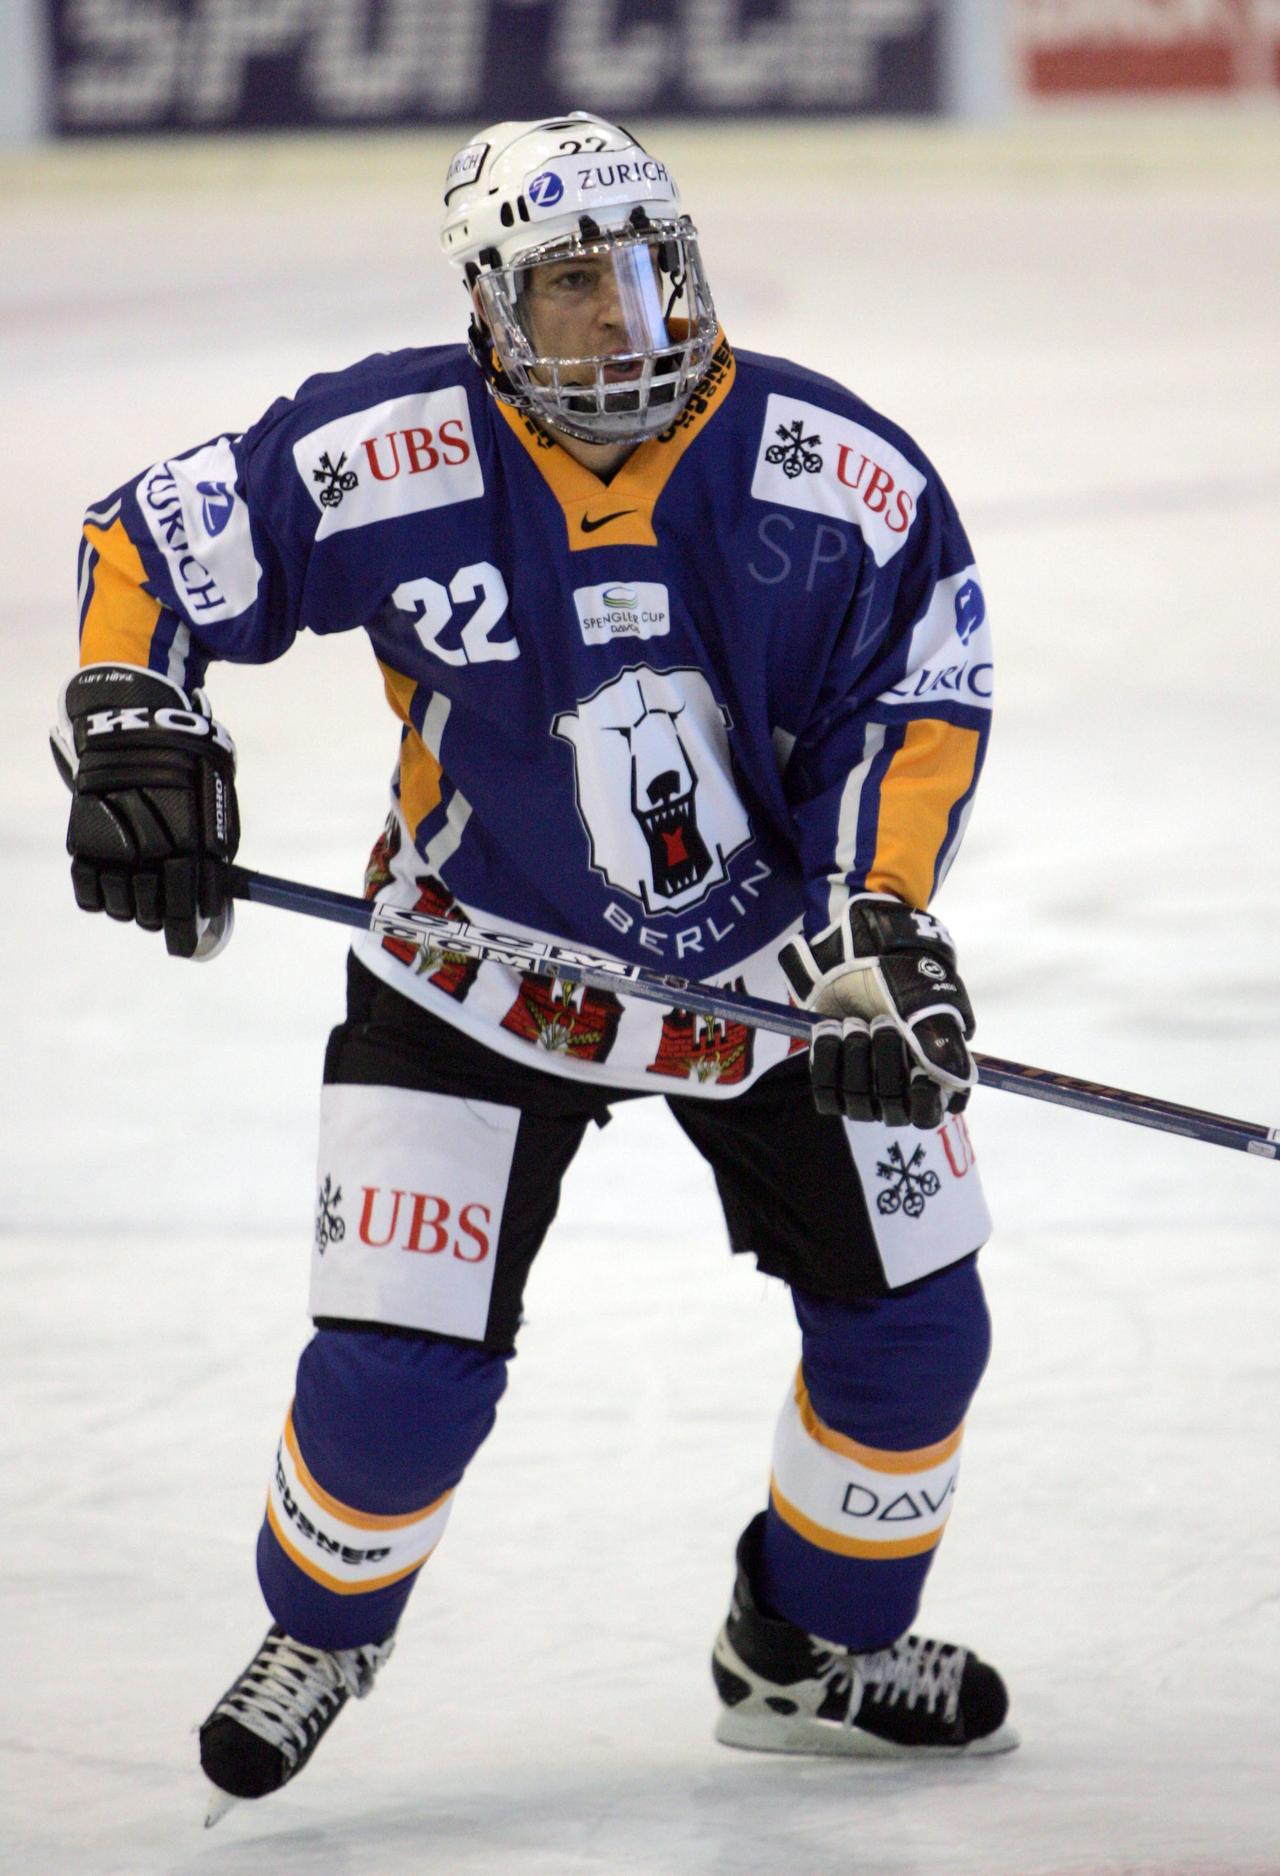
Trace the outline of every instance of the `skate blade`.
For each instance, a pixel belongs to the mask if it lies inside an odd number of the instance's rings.
[[[746,1714],[736,1709],[723,1709],[716,1722],[715,1737],[722,1744],[747,1750],[802,1755],[905,1761],[931,1761],[989,1756],[1013,1750],[1021,1743],[1017,1731],[1006,1723],[990,1735],[963,1746],[908,1746],[882,1739],[859,1728],[775,1715]]]
[[[234,1795],[226,1792],[205,1779],[208,1797],[204,1826],[207,1830],[217,1824],[224,1815],[240,1801]]]

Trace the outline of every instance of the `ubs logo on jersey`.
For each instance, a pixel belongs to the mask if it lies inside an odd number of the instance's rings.
[[[801,473],[816,474],[823,468],[823,459],[814,446],[819,445],[822,439],[817,433],[804,434],[804,426],[798,419],[787,425],[778,425],[777,430],[778,442],[771,445],[765,450],[765,463],[772,465],[780,465],[789,480],[795,480]]]
[[[320,512],[317,537],[479,497],[485,489],[464,389],[459,385],[439,391],[399,398],[339,417],[297,440],[292,451],[299,476]]]
[[[570,744],[574,753],[578,809],[590,842],[591,864],[614,887],[640,900],[649,914],[678,910],[698,903],[727,878],[727,861],[753,838],[750,822],[733,785],[728,739],[729,715],[716,701],[702,673],[690,667],[661,672],[639,664],[629,668],[584,701],[553,719],[553,734]]]
[[[441,422],[436,432],[424,424],[389,430],[384,437],[367,437],[360,440],[369,471],[377,481],[390,482],[402,474],[419,475],[436,470],[442,462],[452,468],[466,463],[472,452],[462,419],[448,418]]]
[[[776,393],[769,395],[751,491],[753,498],[770,504],[805,510],[856,526],[879,566],[883,566],[901,549],[914,523],[927,478],[888,439],[836,412]]]
[[[331,461],[327,451],[322,453],[318,465],[312,470],[312,480],[320,486],[318,499],[323,508],[335,508],[340,506],[346,495],[359,486],[359,478],[356,472],[346,467],[347,459],[345,452],[340,454],[336,463]]]

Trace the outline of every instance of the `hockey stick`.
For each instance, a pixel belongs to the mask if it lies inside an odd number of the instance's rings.
[[[599,989],[807,1041],[816,1018],[804,1011],[633,964],[626,964],[550,941],[540,941],[422,912],[398,911],[352,895],[289,881],[236,866],[231,868],[232,897],[347,925],[411,943],[428,938],[450,954],[497,962],[522,972]],[[997,1058],[974,1054],[981,1085],[1274,1159],[1280,1155],[1279,1130]]]

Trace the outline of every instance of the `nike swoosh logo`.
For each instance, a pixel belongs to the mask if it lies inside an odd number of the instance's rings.
[[[593,520],[584,515],[580,523],[581,531],[587,533],[592,533],[605,526],[614,520],[636,512],[631,509],[614,512]]]

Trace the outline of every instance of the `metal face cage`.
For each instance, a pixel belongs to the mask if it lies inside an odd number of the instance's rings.
[[[709,366],[716,339],[716,317],[691,221],[649,221],[607,234],[588,223],[585,231],[524,251],[511,263],[478,271],[472,282],[485,328],[473,327],[473,348],[497,395],[551,427],[588,442],[632,442],[659,433],[676,419]]]

